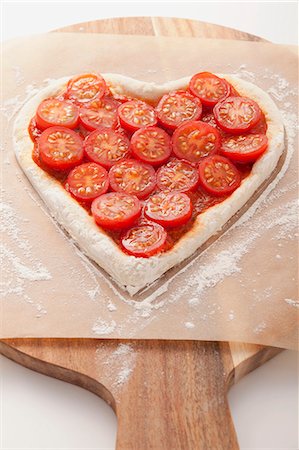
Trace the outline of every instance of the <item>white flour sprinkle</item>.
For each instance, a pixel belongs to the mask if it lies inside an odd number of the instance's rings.
[[[111,312],[116,311],[117,309],[116,305],[114,303],[113,304],[111,300],[109,300],[107,306],[108,310]]]
[[[299,308],[299,301],[294,300],[289,298],[285,298],[287,299],[284,299],[285,302],[291,306],[297,308]]]
[[[235,317],[234,312],[231,310],[228,315],[228,320],[230,320],[230,321],[234,319]]]
[[[96,363],[102,363],[106,366],[105,375],[110,379],[114,379],[112,386],[116,389],[121,388],[129,379],[134,370],[136,362],[136,357],[137,355],[132,345],[130,344],[126,344],[120,343],[115,351],[111,353],[107,359],[103,363],[102,359],[103,349],[103,345],[100,345],[96,351]]]
[[[97,335],[106,335],[110,334],[115,330],[116,326],[116,323],[113,319],[111,322],[107,322],[99,318],[98,318],[94,324],[92,328],[93,333]]]
[[[257,325],[254,329],[254,331],[253,329],[254,333],[259,334],[263,332],[266,328],[266,324],[265,321],[263,321]]]
[[[191,329],[195,327],[195,324],[192,322],[185,322],[185,324],[184,324],[187,329]]]

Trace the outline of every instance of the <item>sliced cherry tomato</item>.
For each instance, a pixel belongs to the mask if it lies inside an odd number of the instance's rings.
[[[160,225],[156,223],[152,222],[146,222],[146,223],[136,226],[128,230],[121,238],[121,244],[124,250],[128,253],[137,257],[142,257],[147,258],[161,252],[165,248],[167,236],[167,233],[164,228]]]
[[[219,155],[213,155],[202,160],[199,165],[199,180],[202,187],[209,193],[216,196],[222,196],[231,194],[234,190],[238,188],[241,182],[241,177],[239,171],[229,159]]]
[[[113,190],[119,192],[124,192],[128,194],[135,195],[141,199],[145,198],[154,190],[156,183],[156,175],[152,166],[135,160],[125,160],[114,165],[109,172],[110,185]]]
[[[42,133],[42,129],[41,131],[37,126],[35,117],[33,117],[30,121],[28,128],[28,132],[32,141],[36,143]]]
[[[196,189],[199,179],[198,170],[188,162],[183,160],[179,160],[173,159],[163,166],[157,171],[157,184],[158,188],[164,191],[189,192]]]
[[[223,101],[218,103],[213,110],[217,124],[226,132],[234,134],[239,134],[243,132],[247,132],[257,124],[262,116],[262,112],[257,103],[249,98],[243,97],[228,97]]]
[[[247,163],[256,161],[265,151],[268,145],[268,140],[266,135],[262,134],[248,134],[246,135],[231,136],[223,139],[221,148],[220,153],[224,156],[235,162],[242,163]]]
[[[89,103],[84,107],[80,107],[80,119],[85,128],[89,130],[93,130],[104,127],[115,127],[118,117],[117,112],[120,102],[116,101],[111,97],[106,96],[99,99],[96,99]]]
[[[129,153],[130,153],[129,148],[130,143],[128,138],[123,134],[118,131],[106,128],[102,128],[94,131],[84,140],[84,148],[87,156],[92,161],[102,165],[108,169],[118,162],[128,157]]]
[[[262,115],[261,118],[257,124],[252,128],[250,129],[250,133],[255,134],[266,134],[267,130],[267,122],[264,114],[262,111]]]
[[[42,133],[38,141],[38,150],[42,161],[50,168],[57,170],[68,170],[81,163],[83,158],[83,142],[79,134],[74,131],[64,127],[57,127],[49,127]]]
[[[226,133],[220,128],[216,122],[215,117],[213,113],[209,111],[204,113],[201,118],[201,121],[208,124],[212,126],[218,130],[221,136],[221,137],[226,136],[227,136],[227,133]]]
[[[156,125],[157,121],[157,117],[155,109],[151,106],[144,102],[139,100],[133,100],[124,103],[119,107],[118,112],[121,125],[126,129],[131,131],[135,131],[143,127]]]
[[[107,89],[105,80],[103,79],[101,75],[92,73],[90,74],[85,74],[79,75],[74,77],[68,82],[67,89],[65,96],[69,99],[80,105],[82,105],[95,99],[103,97]]]
[[[194,75],[191,79],[189,84],[189,88],[192,94],[197,97],[201,100],[202,104],[210,107],[215,106],[217,102],[221,101],[230,95],[230,87],[229,83],[225,79],[220,78],[213,74],[208,72],[202,72]]]
[[[202,106],[200,100],[189,93],[184,91],[175,91],[177,92],[172,92],[163,96],[159,102],[156,109],[159,121],[160,121],[161,125],[171,130],[173,130],[183,123],[189,120],[197,120],[201,117],[202,111]]]
[[[137,197],[127,194],[119,192],[110,192],[99,197],[92,202],[91,211],[93,216],[97,224],[104,228],[114,230],[126,229],[132,226],[139,217],[141,212],[141,204]]]
[[[69,174],[66,183],[66,188],[76,199],[80,201],[91,202],[96,198],[102,194],[106,193],[109,187],[108,173],[103,167],[95,163],[85,163],[75,167]]]
[[[72,129],[76,127],[78,123],[79,117],[79,110],[77,106],[67,101],[59,100],[54,98],[44,100],[40,103],[37,109],[36,116],[36,123],[38,127],[42,130],[52,126],[61,126]]]
[[[221,143],[221,136],[217,129],[206,123],[199,121],[191,121],[182,125],[176,129],[172,137],[173,151],[178,158],[186,159],[192,163],[196,163],[205,157],[214,154],[219,150]]]
[[[192,214],[192,204],[190,198],[185,194],[181,192],[171,192],[167,193],[161,192],[151,196],[147,201],[145,205],[145,216],[149,219],[154,221],[167,228],[167,227],[171,228],[180,226],[186,223],[190,218]]]
[[[141,160],[154,166],[160,165],[167,161],[171,153],[170,136],[162,129],[155,126],[140,129],[134,133],[131,139],[131,149],[133,154],[136,158]]]

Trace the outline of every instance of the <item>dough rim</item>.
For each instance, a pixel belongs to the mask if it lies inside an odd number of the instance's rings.
[[[265,115],[268,127],[267,133],[269,144],[267,151],[253,166],[251,173],[242,183],[240,187],[226,200],[212,207],[197,217],[191,230],[184,235],[170,251],[148,258],[138,258],[123,253],[110,237],[95,224],[92,218],[62,187],[59,182],[54,179],[36,165],[31,158],[32,144],[28,131],[28,125],[30,120],[35,114],[37,106],[44,98],[54,95],[64,87],[70,77],[66,77],[51,81],[49,85],[34,96],[22,107],[15,120],[13,134],[15,154],[22,169],[49,209],[51,214],[59,223],[76,241],[83,252],[107,272],[116,282],[119,286],[125,289],[132,295],[159,278],[165,272],[190,256],[211,237],[218,232],[235,213],[248,201],[259,187],[271,174],[274,170],[284,149],[284,133],[283,122],[280,112],[268,94],[260,88],[251,83],[240,79],[232,75],[220,75],[232,84],[241,95],[250,97],[258,103]],[[122,94],[140,97],[150,101],[156,101],[165,93],[177,89],[186,87],[191,77],[186,77],[159,85],[141,81],[118,74],[102,74],[105,80],[110,84],[113,91]]]

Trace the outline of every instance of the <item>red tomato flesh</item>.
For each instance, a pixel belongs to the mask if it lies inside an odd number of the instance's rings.
[[[157,117],[155,109],[151,106],[144,102],[139,100],[134,100],[123,103],[119,108],[118,112],[121,125],[126,129],[130,131],[135,131],[143,127],[148,126],[152,126],[157,124]]]
[[[74,131],[67,128],[57,126],[48,128],[42,133],[38,141],[38,149],[41,161],[46,164],[49,168],[60,171],[61,170],[68,170],[81,163],[83,158],[83,142],[81,137]]]
[[[264,153],[268,146],[268,140],[266,135],[262,134],[248,134],[246,135],[231,136],[223,139],[221,148],[220,153],[224,156],[235,162],[240,163],[245,163],[254,162]]]
[[[118,117],[117,112],[120,103],[112,98],[107,96],[102,98],[93,100],[93,101],[88,103],[85,107],[80,107],[80,119],[85,128],[89,130],[93,130],[104,127],[112,128],[116,126]]]
[[[92,215],[97,224],[106,229],[113,230],[119,230],[131,227],[139,217],[141,212],[141,204],[137,197],[119,192],[110,192],[99,197],[93,201],[91,208]]]
[[[199,179],[198,170],[193,166],[189,162],[182,160],[173,159],[163,166],[157,171],[157,187],[163,191],[187,192],[195,190],[198,184]]]
[[[227,97],[224,101],[220,102],[215,106],[213,111],[214,113],[216,122],[225,132],[235,134],[240,134],[248,131],[258,123],[262,116],[262,112],[256,102],[246,97]]]
[[[118,162],[127,158],[130,152],[129,148],[130,144],[129,140],[122,132],[106,128],[102,128],[92,132],[84,141],[84,149],[87,156],[90,160],[99,164],[108,169]]]
[[[76,199],[80,201],[91,202],[96,198],[107,191],[109,187],[108,173],[104,168],[97,164],[93,163],[85,163],[75,167],[69,174],[66,183],[66,188]]]
[[[168,129],[173,130],[183,123],[190,120],[197,120],[201,117],[202,111],[202,106],[200,100],[189,93],[184,91],[175,91],[177,92],[172,92],[163,96],[159,102],[156,109],[159,121],[160,121],[161,125]]]
[[[160,225],[156,223],[152,222],[146,222],[146,223],[136,226],[128,230],[121,238],[121,244],[124,250],[128,253],[134,256],[147,258],[159,253],[164,249],[166,242],[167,237],[167,233],[165,229]]]
[[[217,102],[221,101],[230,95],[230,87],[229,83],[225,80],[220,78],[213,74],[208,72],[203,72],[194,75],[191,79],[189,84],[189,88],[192,94],[200,99],[203,105],[210,107],[215,106]]]
[[[203,189],[214,196],[223,196],[231,194],[234,190],[238,188],[241,182],[241,177],[239,171],[229,159],[219,155],[213,155],[202,160],[199,166],[199,182]]]
[[[147,164],[132,159],[120,162],[114,165],[110,170],[109,175],[110,185],[113,190],[119,192],[123,192],[128,194],[135,195],[140,199],[144,199],[154,190],[156,183],[156,175],[153,167]]]
[[[35,117],[33,117],[30,121],[28,128],[28,132],[32,141],[35,143],[38,140],[42,133],[42,129],[41,131],[37,126]]]
[[[155,126],[140,129],[134,133],[131,139],[131,149],[133,156],[142,161],[150,164],[154,166],[160,165],[167,161],[171,153],[170,136],[162,129]]]
[[[181,192],[171,192],[167,193],[161,192],[151,196],[147,201],[145,205],[145,216],[149,219],[167,228],[167,227],[171,228],[180,226],[186,223],[191,218],[192,212],[192,204],[190,198],[185,194]]]
[[[38,106],[35,119],[37,127],[42,130],[52,126],[61,126],[73,129],[77,126],[79,118],[79,110],[77,106],[69,102],[61,100],[54,98],[43,100]]]
[[[95,99],[103,97],[106,91],[107,87],[104,79],[98,74],[89,74],[84,74],[73,77],[68,83],[65,97],[80,105],[82,105]]]
[[[191,121],[182,125],[176,129],[172,137],[173,151],[178,158],[185,159],[193,163],[198,163],[203,158],[219,151],[221,143],[221,136],[217,129],[206,123],[199,121]]]

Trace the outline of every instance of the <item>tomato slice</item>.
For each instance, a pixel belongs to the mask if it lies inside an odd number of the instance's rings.
[[[183,160],[179,160],[173,159],[163,166],[157,171],[157,184],[158,188],[164,191],[189,192],[196,189],[199,179],[198,170],[188,162]]]
[[[70,173],[69,173],[65,187],[77,200],[87,202],[92,202],[96,198],[107,191],[109,187],[108,173],[104,168],[99,165],[95,163],[85,163],[75,167]]]
[[[84,149],[88,158],[92,161],[102,165],[108,169],[118,162],[128,157],[130,152],[129,148],[130,144],[129,139],[122,133],[118,131],[106,128],[102,128],[94,131],[84,140]]]
[[[38,140],[42,133],[42,129],[41,131],[37,126],[35,117],[33,117],[30,121],[28,128],[28,132],[32,141],[35,143]]]
[[[42,133],[38,141],[38,149],[41,159],[48,167],[59,171],[62,170],[68,170],[81,163],[83,158],[83,142],[79,134],[72,130],[64,127],[57,127],[49,127]]]
[[[239,134],[243,132],[247,132],[257,124],[262,117],[262,112],[257,103],[249,98],[243,97],[228,97],[223,101],[218,103],[213,110],[217,124],[226,132],[234,134]]]
[[[266,134],[267,130],[267,122],[264,114],[262,111],[261,118],[258,122],[254,127],[250,129],[250,133],[255,134]]]
[[[231,136],[223,139],[221,148],[220,153],[224,156],[235,162],[240,163],[247,163],[256,161],[260,156],[264,153],[268,146],[268,140],[266,135],[262,134],[249,134],[245,135]]]
[[[106,91],[107,86],[105,81],[102,76],[98,74],[89,73],[80,75],[74,77],[68,82],[67,89],[65,97],[80,105],[82,105],[95,99],[103,97]]]
[[[220,78],[213,74],[208,72],[202,72],[194,75],[191,79],[189,84],[189,88],[192,94],[200,99],[203,105],[211,107],[216,105],[220,101],[221,101],[230,95],[230,86],[228,82],[224,79]]]
[[[36,123],[38,127],[42,130],[52,126],[61,126],[73,129],[77,126],[79,118],[79,110],[77,106],[69,102],[61,100],[55,98],[51,98],[45,100],[40,103],[37,109],[36,116]]]
[[[170,136],[162,129],[153,125],[152,127],[147,127],[136,131],[133,135],[131,139],[131,146],[132,154],[138,159],[142,161],[150,164],[154,166],[160,165],[167,161],[171,153]]]
[[[203,158],[218,152],[221,144],[221,136],[217,129],[206,123],[199,121],[191,121],[182,125],[176,129],[172,137],[173,151],[178,158],[185,159],[193,163],[198,163]]]
[[[117,112],[120,102],[117,101],[110,97],[105,96],[105,97],[98,99],[93,100],[93,101],[88,103],[85,107],[80,107],[80,119],[85,128],[89,130],[93,130],[104,127],[115,127],[117,123],[117,119],[118,117]]]
[[[219,155],[213,155],[202,160],[199,166],[199,181],[202,187],[209,193],[216,196],[222,196],[231,194],[234,190],[238,188],[241,182],[241,177],[239,171],[229,159]]]
[[[148,126],[152,126],[157,124],[157,117],[155,109],[151,106],[144,102],[139,100],[133,100],[124,103],[119,107],[118,112],[121,125],[126,129],[131,131],[135,131],[143,127]]]
[[[221,137],[226,136],[227,136],[227,133],[222,130],[218,125],[215,119],[214,113],[209,111],[204,113],[201,118],[201,121],[208,124],[212,126],[218,130],[221,136]]]
[[[128,230],[121,238],[121,244],[124,250],[128,253],[137,257],[142,257],[147,258],[161,252],[165,248],[167,236],[166,230],[160,225],[156,223],[152,222],[146,222],[146,223],[136,226]]]
[[[118,230],[130,228],[139,217],[141,212],[141,204],[137,197],[119,192],[110,192],[102,195],[93,201],[91,208],[92,215],[97,224],[104,228],[112,230]]]
[[[184,91],[175,91],[177,92],[172,92],[163,96],[159,102],[156,109],[159,121],[160,121],[161,125],[171,130],[173,130],[183,123],[189,120],[197,120],[201,117],[202,111],[202,106],[200,100],[189,93]]]
[[[190,198],[185,194],[181,192],[171,192],[167,193],[161,192],[151,196],[147,201],[145,207],[145,216],[149,219],[154,221],[167,228],[167,227],[171,228],[180,226],[186,223],[190,218],[192,214],[192,204]]]
[[[145,198],[154,190],[156,183],[156,175],[152,166],[135,160],[125,160],[114,165],[109,172],[110,185],[113,190],[119,192],[124,192],[128,194],[135,195],[141,199]]]

